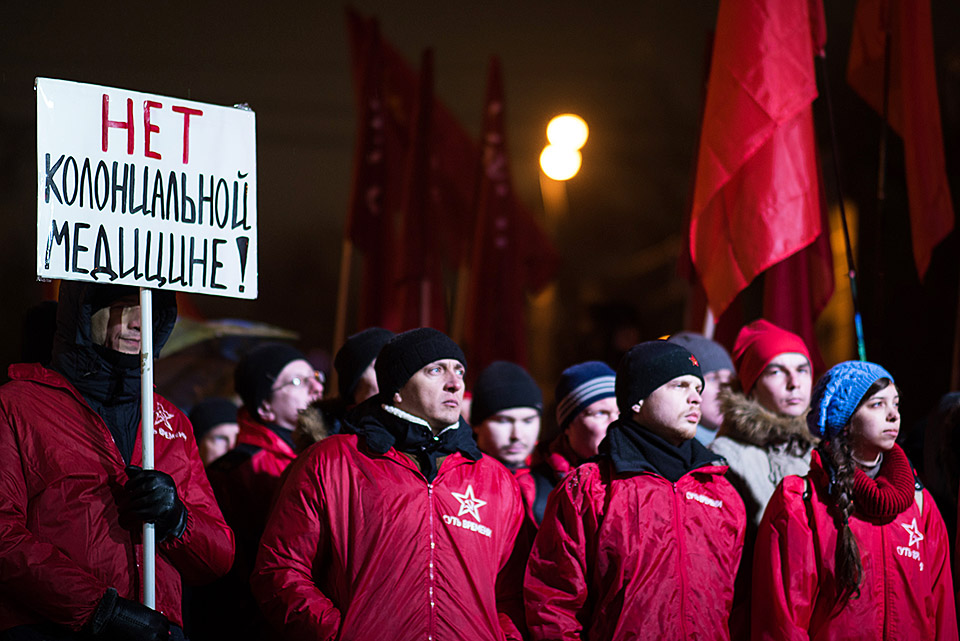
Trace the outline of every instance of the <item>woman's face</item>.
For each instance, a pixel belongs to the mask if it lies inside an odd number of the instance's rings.
[[[859,461],[870,463],[876,460],[880,453],[893,449],[900,428],[899,393],[895,385],[891,383],[886,387],[865,400],[851,418],[850,425],[851,442],[854,455]]]

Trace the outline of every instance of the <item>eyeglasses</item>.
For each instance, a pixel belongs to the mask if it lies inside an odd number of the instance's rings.
[[[314,371],[312,375],[304,377],[298,376],[293,377],[291,380],[277,387],[273,388],[273,391],[278,391],[283,388],[289,386],[299,387],[306,384],[311,380],[316,380],[321,386],[325,384],[325,376],[323,372],[319,371]]]

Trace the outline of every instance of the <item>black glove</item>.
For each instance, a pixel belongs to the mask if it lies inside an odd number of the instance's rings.
[[[95,639],[106,641],[166,641],[170,640],[169,621],[162,614],[137,602],[119,597],[115,588],[109,588],[99,603],[90,624],[90,629]]]
[[[131,465],[124,468],[129,478],[118,499],[121,525],[127,529],[134,530],[140,527],[144,521],[155,523],[157,542],[162,541],[171,535],[178,537],[182,535],[187,523],[187,511],[178,496],[175,483],[172,477],[158,470],[144,470],[140,467]]]

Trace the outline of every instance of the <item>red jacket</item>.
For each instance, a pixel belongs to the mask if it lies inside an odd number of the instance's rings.
[[[725,465],[707,465],[688,472],[675,484],[652,472],[615,475],[609,459],[576,467],[552,493],[529,560],[524,584],[527,621],[532,639],[566,640],[659,639],[729,639],[727,624],[744,537],[745,509],[735,489],[724,479]]]
[[[9,372],[12,381],[0,388],[0,623],[0,631],[18,625],[50,621],[78,630],[88,621],[108,587],[115,587],[123,598],[140,601],[142,550],[140,536],[121,528],[113,492],[127,481],[123,460],[104,421],[62,375],[37,365],[12,365]],[[156,574],[156,608],[174,623],[181,625],[181,578],[192,583],[208,582],[225,573],[233,562],[234,537],[222,518],[205,475],[189,421],[176,407],[155,394],[155,467],[173,477],[188,514],[187,527],[180,539],[171,537],[157,545]],[[141,465],[142,457],[139,436],[130,463]]]
[[[238,546],[238,561],[244,566],[244,576],[249,575],[260,537],[262,533],[283,472],[297,456],[287,443],[265,425],[252,419],[245,408],[238,412],[239,431],[236,448],[211,464],[207,471],[217,499],[227,521],[236,533]]]
[[[519,591],[519,575],[500,584],[524,514],[518,487],[507,469],[488,456],[473,462],[457,452],[444,457],[433,482],[429,484],[411,458],[391,447],[384,455],[375,454],[357,435],[334,435],[309,448],[290,469],[265,532],[251,585],[265,615],[291,639],[327,640],[414,639],[445,639],[496,640],[520,637],[509,616],[508,591]]]
[[[765,511],[759,529],[754,558],[752,620],[752,639],[828,640],[835,639],[891,639],[956,640],[958,636],[946,529],[937,507],[928,492],[922,489],[922,498],[888,522],[868,521],[855,514],[848,520],[859,546],[864,572],[859,598],[851,598],[843,608],[836,612],[835,554],[837,534],[827,492],[828,478],[817,451],[813,453],[808,477],[786,476],[779,485]],[[802,496],[810,488],[809,497]]]
[[[297,457],[291,446],[265,425],[252,419],[244,407],[238,413],[238,422],[240,429],[237,440],[238,445],[248,445],[259,449],[251,458],[251,469],[254,473],[278,478],[290,463]]]

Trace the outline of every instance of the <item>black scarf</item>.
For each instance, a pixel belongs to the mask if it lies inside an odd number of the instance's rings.
[[[266,423],[264,426],[277,436],[293,450],[297,450],[295,442],[293,438],[293,430],[281,426],[274,423]]]
[[[84,359],[53,358],[53,368],[62,374],[74,385],[94,411],[101,417],[108,428],[125,463],[130,463],[137,438],[137,430],[141,416],[141,378],[138,354],[124,354],[97,346],[88,347],[98,358]],[[87,367],[79,368],[78,363],[86,363]]]
[[[467,460],[478,461],[482,455],[467,424],[461,418],[458,428],[445,430],[435,437],[429,427],[410,422],[379,408],[360,419],[356,427],[356,433],[371,451],[383,455],[392,447],[414,457],[428,482],[432,482],[438,474],[438,459],[459,451]]]
[[[629,473],[650,472],[661,476],[674,483],[691,470],[717,462],[719,457],[708,450],[695,439],[691,439],[678,446],[673,445],[636,423],[628,419],[619,419],[609,426],[607,435],[599,447],[600,455],[610,458],[617,473]]]

